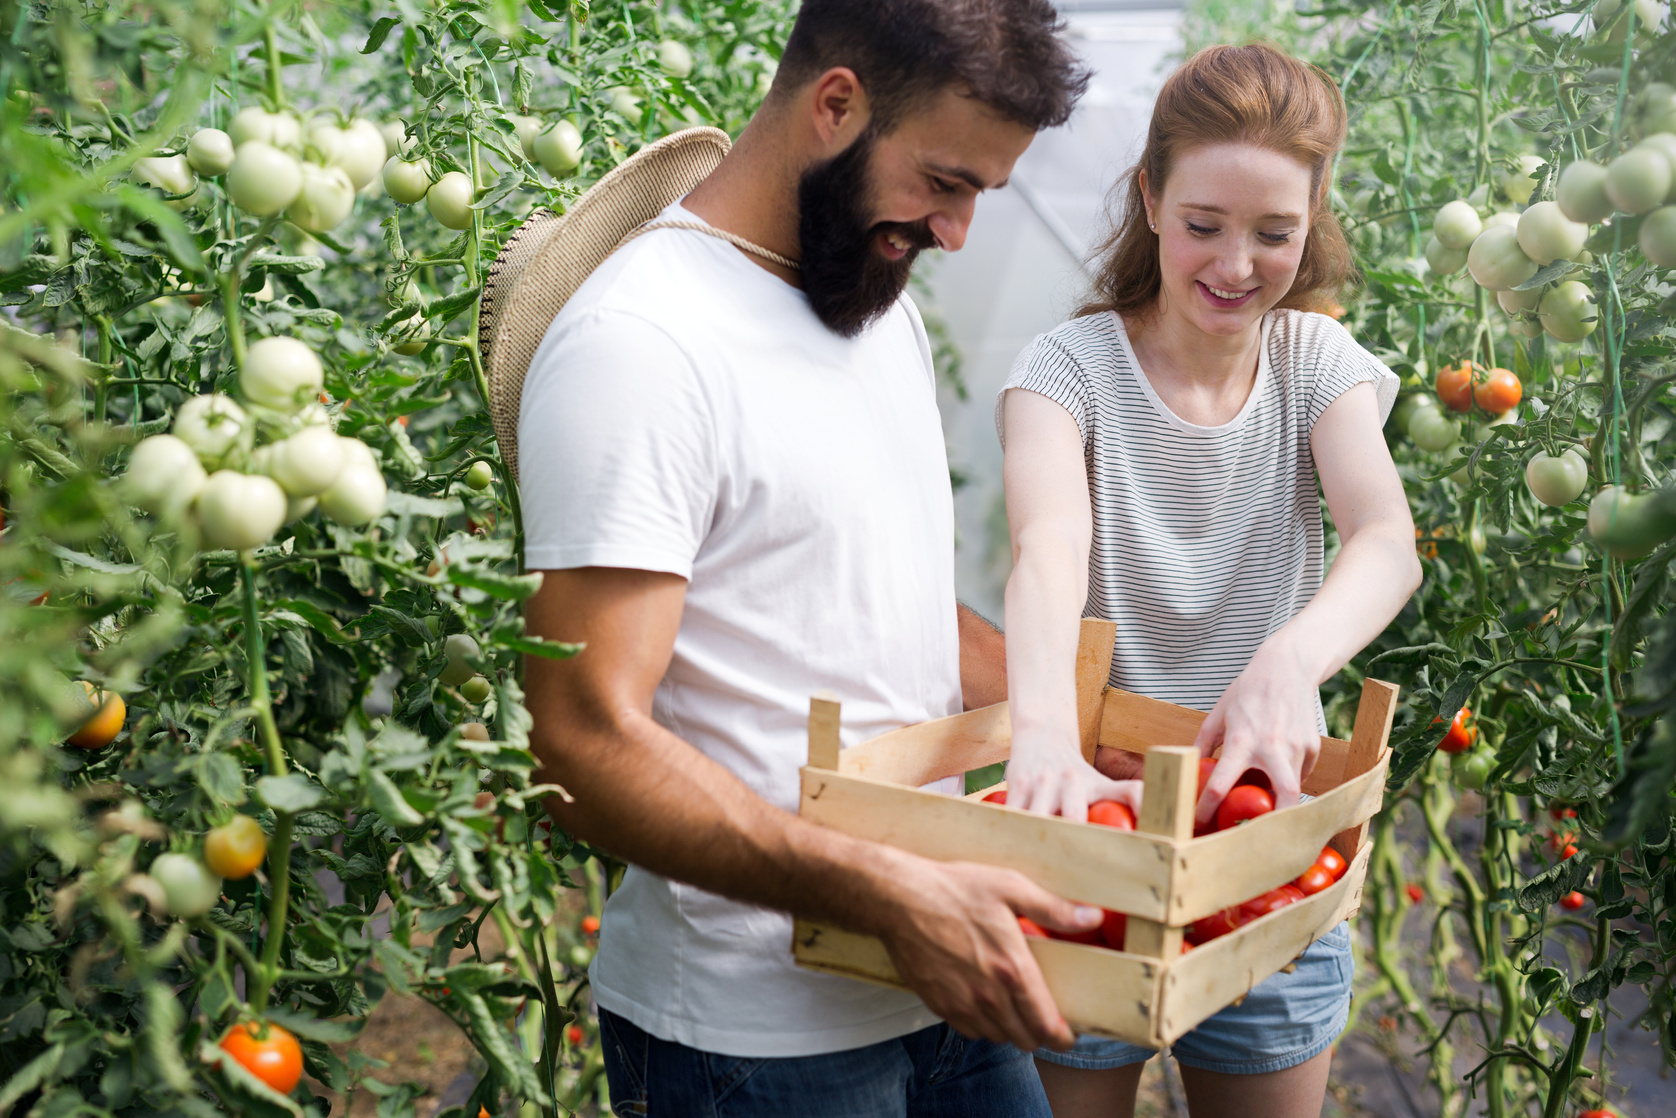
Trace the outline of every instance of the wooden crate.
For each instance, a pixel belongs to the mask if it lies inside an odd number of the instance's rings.
[[[1198,753],[1190,748],[1205,714],[1107,686],[1115,625],[1085,619],[1076,666],[1083,751],[1091,761],[1097,743],[1144,754],[1145,793],[1137,830],[1126,832],[979,802],[988,789],[962,799],[919,790],[920,785],[1007,759],[1011,736],[1008,707],[1002,704],[897,730],[840,752],[838,700],[818,697],[811,702],[808,765],[802,771],[800,815],[853,836],[889,844],[933,859],[973,861],[1015,869],[1061,896],[1129,914],[1124,952],[1053,940],[1028,940],[1062,1012],[1074,1029],[1154,1047],[1167,1045],[1295,959],[1309,944],[1357,911],[1368,860],[1367,822],[1381,807],[1397,688],[1373,679],[1365,683],[1351,741],[1323,738],[1320,759],[1303,787],[1315,799],[1217,834],[1192,837]],[[1334,886],[1181,955],[1184,926],[1297,878],[1329,843],[1347,858],[1349,869]],[[881,941],[818,922],[797,920],[792,952],[801,966],[895,986],[903,985]]]

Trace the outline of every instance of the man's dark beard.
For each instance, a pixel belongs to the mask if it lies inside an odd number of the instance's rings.
[[[926,223],[868,223],[874,193],[869,166],[877,135],[869,128],[842,153],[805,171],[798,188],[801,281],[812,310],[826,327],[846,338],[855,337],[890,310],[903,290],[919,251],[936,245]],[[876,238],[883,231],[892,231],[913,246],[901,260],[888,260],[876,249]]]

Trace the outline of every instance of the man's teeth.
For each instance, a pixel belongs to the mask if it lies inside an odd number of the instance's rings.
[[[1207,284],[1207,289],[1220,298],[1228,300],[1237,300],[1250,292],[1244,291],[1231,291],[1216,288]]]
[[[907,239],[900,235],[893,232],[885,232],[885,238],[892,247],[904,252],[909,251],[913,246]]]

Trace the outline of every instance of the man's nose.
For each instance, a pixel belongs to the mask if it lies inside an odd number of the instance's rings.
[[[943,250],[953,252],[963,247],[975,208],[975,198],[965,198],[950,204],[932,213],[927,219],[927,226]]]

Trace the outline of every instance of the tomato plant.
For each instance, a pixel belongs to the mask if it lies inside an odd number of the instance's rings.
[[[0,950],[0,1095],[16,1113],[220,1112],[298,1118],[381,1078],[380,1113],[409,1118],[418,1093],[370,1058],[338,1056],[388,991],[423,998],[454,1022],[484,1069],[470,1099],[444,1117],[523,1108],[557,1117],[603,1091],[597,1038],[565,1048],[592,954],[574,914],[599,910],[616,874],[544,819],[521,684],[523,658],[576,652],[524,634],[520,608],[539,582],[521,570],[521,506],[489,425],[477,310],[485,272],[517,225],[539,206],[559,210],[645,142],[693,123],[739,130],[764,93],[790,19],[786,0],[600,0],[576,5],[465,0],[402,6],[72,0],[0,11],[0,508],[0,889],[8,919]],[[286,1073],[268,1080],[229,1049],[291,1038]],[[562,178],[525,151],[516,117],[561,140]],[[492,956],[477,941],[487,927],[504,949]]]

